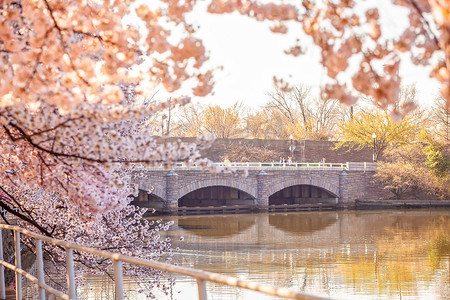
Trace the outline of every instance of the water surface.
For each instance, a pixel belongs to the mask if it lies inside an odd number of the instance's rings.
[[[291,213],[164,217],[168,220],[173,220],[175,224],[167,234],[172,238],[174,248],[179,247],[173,259],[180,265],[237,277],[256,282],[291,288],[298,291],[335,299],[450,299],[450,210],[415,210],[399,211],[388,210],[382,211],[299,212]],[[258,293],[217,284],[208,283],[208,299],[279,299]],[[79,290],[81,298],[98,299],[112,299],[113,287],[105,277],[88,278],[87,287]],[[179,277],[169,296],[158,294],[157,299],[197,299],[197,288],[194,279]],[[132,290],[128,295],[130,299],[146,299],[145,294],[138,294],[135,282],[129,279],[125,287]]]

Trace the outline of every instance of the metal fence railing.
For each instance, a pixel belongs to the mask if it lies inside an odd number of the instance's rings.
[[[22,299],[22,276],[34,283],[39,287],[38,299],[42,300],[46,299],[45,291],[62,299],[76,299],[75,271],[73,255],[74,250],[88,253],[112,260],[114,269],[115,299],[120,300],[124,299],[124,290],[122,268],[123,263],[128,263],[154,269],[158,269],[170,273],[174,273],[191,277],[196,279],[198,288],[198,299],[203,300],[207,300],[207,295],[206,282],[213,282],[230,286],[247,289],[260,292],[269,295],[290,299],[302,299],[306,300],[319,299],[323,298],[301,293],[285,288],[277,288],[269,285],[259,284],[241,280],[237,278],[184,267],[177,266],[165,263],[123,255],[106,251],[85,247],[37,234],[17,226],[13,226],[0,223],[0,297],[5,299],[5,293],[4,266],[15,272],[16,294],[16,299]],[[42,245],[42,241],[65,248],[66,254],[67,278],[68,293],[66,294],[53,288],[45,283]],[[37,271],[36,272],[37,278],[31,274],[22,269],[21,265],[20,242],[20,235],[23,234],[35,239]],[[12,230],[14,233],[15,257],[15,263],[14,265],[4,261],[3,254],[3,229]]]

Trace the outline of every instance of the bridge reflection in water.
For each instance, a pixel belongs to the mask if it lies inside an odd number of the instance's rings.
[[[262,223],[264,227],[263,232],[271,232],[270,227],[278,229],[282,231],[297,234],[310,234],[314,232],[322,230],[335,223],[337,219],[337,214],[333,213],[319,214],[319,218],[317,214],[301,213],[274,213],[270,214],[260,214],[226,215],[200,216],[178,217],[177,226],[193,235],[205,237],[230,237],[248,230],[253,226],[260,226]],[[257,231],[261,231],[259,228]]]
[[[163,218],[176,222],[167,235],[171,238],[174,248],[179,247],[173,260],[180,265],[239,277],[243,279],[291,288],[295,290],[337,299],[450,299],[450,210],[417,210],[391,211],[351,211],[311,212],[241,215],[191,216],[168,216]],[[209,283],[208,291],[212,299],[235,300],[257,299],[263,300],[276,298]],[[168,297],[161,296],[156,299],[191,299],[196,293],[196,282],[178,278],[172,294]],[[110,299],[101,297],[100,292],[108,289],[105,283],[108,279],[88,278],[85,293],[87,299]],[[129,299],[140,299],[136,293]],[[131,290],[134,282],[129,282]]]
[[[328,227],[335,223],[337,219],[338,214],[329,213],[320,215],[320,217],[306,213],[291,213],[287,214],[269,214],[269,225],[286,232],[302,235],[309,235],[314,232],[323,230]]]
[[[233,215],[215,215],[213,216],[201,216],[179,217],[177,223],[178,227],[191,233],[198,236],[213,237],[226,237],[241,233],[243,231],[247,230],[256,223],[256,215],[239,215],[241,216]]]

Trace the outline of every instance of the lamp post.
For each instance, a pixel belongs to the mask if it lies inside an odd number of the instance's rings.
[[[372,134],[373,144],[373,160],[375,163],[376,159],[375,153],[376,143],[376,137],[377,137],[375,133]]]
[[[291,133],[290,138],[290,148],[289,146],[291,160],[294,161],[293,155],[294,149],[295,151],[295,146],[293,144],[293,136]]]

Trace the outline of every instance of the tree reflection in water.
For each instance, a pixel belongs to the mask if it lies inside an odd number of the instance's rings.
[[[421,286],[433,281],[441,276],[443,280],[439,282],[447,285],[447,289],[438,289],[444,299],[449,299],[450,271],[450,219],[447,215],[426,220],[419,218],[413,222],[407,218],[399,219],[395,226],[386,228],[385,233],[375,241],[373,253],[349,257],[341,254],[336,257],[338,267],[337,272],[343,275],[347,283],[355,289],[362,291],[366,289],[373,290],[392,296],[418,296],[417,292]],[[413,227],[414,230],[405,231],[405,227]],[[423,225],[417,228],[417,223]]]

